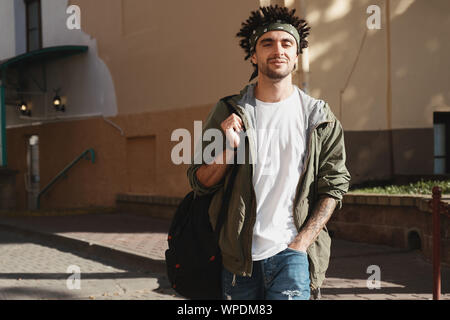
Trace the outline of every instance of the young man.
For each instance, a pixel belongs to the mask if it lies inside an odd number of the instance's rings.
[[[252,78],[258,77],[256,84],[250,84],[237,95],[223,99],[215,106],[204,125],[204,131],[213,128],[222,130],[226,137],[226,148],[208,164],[193,164],[188,171],[188,177],[195,192],[200,195],[215,193],[209,209],[211,224],[215,226],[235,154],[243,150],[244,160],[239,166],[229,205],[228,215],[220,234],[219,244],[221,248],[223,260],[223,272],[222,279],[224,299],[310,299],[310,293],[318,290],[323,282],[329,261],[331,240],[326,229],[326,223],[348,189],[350,177],[345,165],[345,151],[343,129],[325,102],[308,96],[291,82],[298,55],[309,45],[306,39],[310,30],[305,21],[295,17],[295,10],[270,6],[253,12],[237,35],[242,38],[241,44],[255,68]],[[226,103],[236,110],[231,115]],[[209,144],[204,141],[201,151]]]

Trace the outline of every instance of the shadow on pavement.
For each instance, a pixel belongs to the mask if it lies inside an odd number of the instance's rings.
[[[162,219],[158,219],[143,215],[138,215],[113,213],[114,214],[96,214],[82,215],[60,216],[28,217],[1,217],[1,222],[5,224],[10,224],[18,226],[31,227],[36,230],[43,231],[49,233],[69,233],[73,232],[98,233],[167,233],[170,226],[170,220]]]
[[[56,300],[64,300],[75,299],[78,297],[60,290],[55,290],[40,288],[20,287],[14,286],[16,287],[6,287],[0,289],[0,300],[36,300],[41,299]]]

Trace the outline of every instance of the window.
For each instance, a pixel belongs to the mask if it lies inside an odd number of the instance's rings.
[[[42,39],[41,16],[41,0],[25,0],[26,8],[26,23],[27,45],[27,52],[43,48],[42,47]]]
[[[449,153],[450,149],[450,113],[442,112],[435,112],[434,115],[434,174],[445,174],[449,173],[450,169],[450,157]]]

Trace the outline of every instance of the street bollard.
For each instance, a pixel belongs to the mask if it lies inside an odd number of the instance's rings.
[[[432,206],[432,213],[433,235],[433,300],[440,300],[441,288],[441,281],[440,258],[440,219],[441,203],[441,199],[442,191],[440,187],[435,186],[432,190],[433,195]]]

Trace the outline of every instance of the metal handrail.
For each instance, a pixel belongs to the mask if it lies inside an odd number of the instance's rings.
[[[67,166],[59,173],[58,173],[56,177],[52,179],[50,183],[45,186],[39,193],[37,197],[37,209],[40,209],[40,200],[41,196],[47,192],[60,178],[64,177],[69,170],[83,158],[89,161],[90,159],[94,164],[95,162],[95,151],[91,148],[85,151]]]

